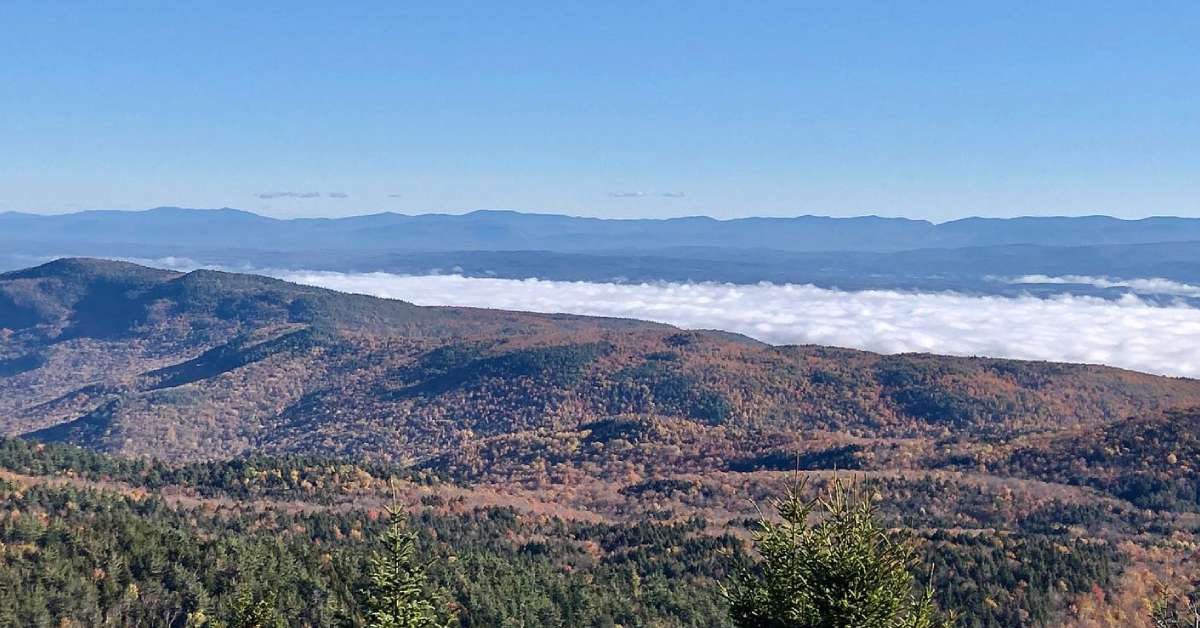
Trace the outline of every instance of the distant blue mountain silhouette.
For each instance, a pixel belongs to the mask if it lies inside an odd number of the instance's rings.
[[[40,247],[86,244],[135,244],[143,246],[218,247],[281,251],[313,250],[496,251],[535,250],[563,252],[587,252],[618,249],[659,249],[673,247],[709,247],[806,252],[829,251],[894,251],[1024,244],[1054,246],[1075,246],[1200,241],[1200,219],[1167,217],[1125,220],[1104,216],[1071,217],[971,218],[936,224],[927,221],[872,216],[845,218],[810,216],[721,220],[705,217],[662,219],[602,219],[488,210],[459,215],[434,214],[410,215],[387,213],[332,219],[275,219],[236,209],[192,209],[165,207],[141,211],[90,211],[61,215],[40,215],[11,212],[0,214],[0,243],[35,243]]]

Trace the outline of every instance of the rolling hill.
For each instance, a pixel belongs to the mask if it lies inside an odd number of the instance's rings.
[[[329,560],[362,560],[361,535],[377,533],[381,505],[402,500],[426,532],[422,544],[443,558],[437,574],[482,625],[582,621],[727,626],[716,584],[737,559],[756,508],[801,473],[815,491],[835,478],[856,477],[891,525],[908,529],[935,573],[939,605],[963,612],[963,626],[1094,625],[1100,616],[1134,625],[1153,576],[1168,573],[1194,546],[1200,508],[1194,480],[1200,383],[1094,366],[914,354],[880,355],[831,347],[766,345],[738,336],[627,320],[436,307],[341,293],[255,276],[202,270],[182,273],[95,259],[65,259],[0,275],[0,425],[13,438],[0,443],[0,536],[13,553],[33,543],[52,550],[3,564],[8,590],[63,606],[110,607],[108,573],[153,593],[140,608],[189,606],[187,591],[200,590],[227,602],[234,596],[206,565],[205,553],[226,552],[238,566],[270,558],[269,577],[230,568],[228,578],[282,578],[315,594],[278,600],[289,617],[322,617],[341,577]],[[129,549],[94,547],[73,531],[98,526],[139,541]],[[72,573],[77,594],[64,595],[40,573]],[[170,552],[180,579],[159,577],[160,552]],[[91,549],[80,555],[60,551],[64,543]]]
[[[201,460],[247,452],[336,454],[399,461],[423,460],[457,450],[481,439],[563,430],[621,417],[655,417],[680,422],[732,442],[751,432],[766,440],[819,432],[863,438],[1003,438],[1083,426],[1200,402],[1200,382],[1163,378],[1102,367],[918,355],[889,356],[814,346],[773,347],[724,333],[687,331],[639,321],[418,306],[399,301],[343,294],[256,276],[206,271],[179,273],[99,260],[66,259],[0,276],[0,324],[6,339],[0,363],[4,431],[121,453]]]

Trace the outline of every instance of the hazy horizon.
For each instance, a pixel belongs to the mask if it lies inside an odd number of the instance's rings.
[[[485,207],[455,210],[429,211],[405,210],[353,211],[341,214],[289,215],[232,206],[206,207],[167,204],[145,207],[87,207],[61,210],[13,209],[0,210],[0,214],[25,214],[39,216],[58,216],[91,212],[116,212],[135,213],[169,209],[193,211],[213,211],[232,210],[280,220],[305,219],[339,219],[381,215],[420,216],[442,215],[447,216],[461,216],[477,213],[513,213],[525,215],[558,216],[607,220],[669,220],[685,218],[706,218],[718,221],[730,221],[759,218],[834,218],[839,219],[872,218],[894,219],[926,222],[936,225],[971,219],[1000,220],[1036,218],[1110,218],[1125,221],[1165,218],[1200,219],[1200,216],[1154,213],[1132,216],[1110,213],[985,215],[971,214],[943,219],[933,219],[917,216],[881,213],[835,215],[827,213],[761,214],[750,214],[735,216],[690,213],[657,216],[645,215],[614,216],[549,210],[542,211],[497,207]]]

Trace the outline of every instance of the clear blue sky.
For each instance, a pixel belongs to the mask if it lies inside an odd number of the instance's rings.
[[[443,211],[499,208],[605,216],[860,214],[902,215],[940,220],[967,215],[1069,214],[1200,215],[1200,1],[1179,2],[881,2],[876,4],[691,2],[338,3],[114,2],[7,2],[0,4],[0,210],[59,212],[82,208],[142,208],[165,204],[199,207],[233,206],[278,216]],[[263,194],[312,192],[319,198],[259,197]]]

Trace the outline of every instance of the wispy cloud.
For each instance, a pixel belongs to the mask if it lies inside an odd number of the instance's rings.
[[[1200,309],[1183,306],[1154,306],[1130,294],[1116,300],[1063,295],[1051,298],[1023,297],[981,297],[946,293],[926,294],[882,290],[850,292],[795,285],[657,284],[624,284],[471,278],[452,275],[428,276],[401,276],[383,273],[354,274],[287,271],[273,274],[288,280],[340,290],[401,299],[425,305],[455,305],[638,318],[693,328],[716,328],[741,333],[776,344],[810,343],[850,347],[887,353],[919,352],[1106,364],[1160,374],[1200,377]]]
[[[654,192],[632,191],[627,191],[623,192],[612,192],[608,195],[613,198],[649,198],[653,197],[674,198],[682,198],[686,196],[684,192]]]
[[[308,199],[321,198],[323,195],[319,192],[305,192],[285,191],[283,192],[273,192],[259,193],[255,195],[258,199],[268,200],[285,198],[290,199]],[[349,194],[344,192],[326,192],[323,197],[334,199],[345,199],[349,198]]]
[[[257,198],[267,200],[283,198],[304,199],[318,198],[321,196],[319,192],[299,192],[290,191],[286,192],[274,192],[260,193],[256,194]]]

